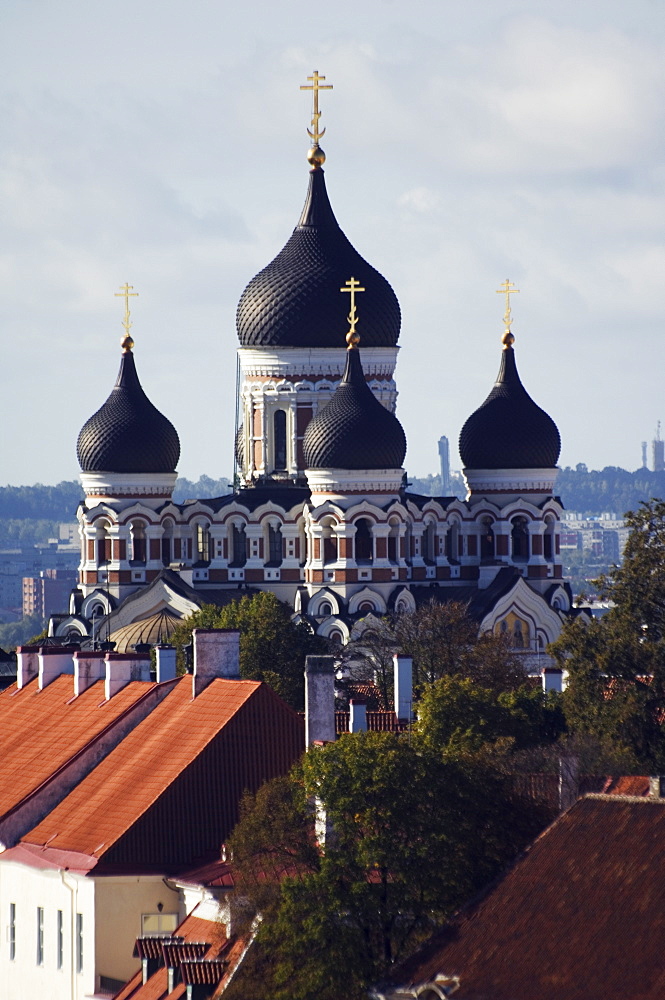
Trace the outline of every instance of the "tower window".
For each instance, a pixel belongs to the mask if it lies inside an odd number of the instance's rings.
[[[286,412],[283,410],[277,410],[274,415],[273,421],[274,437],[274,467],[275,471],[286,471],[287,465],[287,447],[286,424]]]
[[[363,518],[356,521],[355,550],[356,563],[367,563],[372,561],[373,553],[372,534],[369,521]]]
[[[525,561],[529,559],[529,536],[526,518],[522,517],[515,517],[512,522],[513,526],[511,534],[512,540],[512,554],[514,560]]]
[[[276,566],[281,564],[283,556],[283,542],[281,529],[279,525],[276,526],[268,525],[268,532],[269,565]]]
[[[482,524],[482,532],[480,538],[480,550],[481,560],[492,560],[495,556],[495,538],[491,518],[484,518]]]
[[[245,565],[247,558],[245,525],[238,526],[234,524],[232,527],[232,535],[231,539],[232,545],[232,559],[230,565],[233,567],[240,567]]]

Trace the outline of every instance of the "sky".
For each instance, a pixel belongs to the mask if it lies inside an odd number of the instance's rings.
[[[298,219],[308,183],[306,156],[312,95],[298,90],[315,68],[335,87],[321,96],[327,187],[338,221],[356,249],[389,279],[400,301],[403,321],[397,370],[398,414],[410,442],[405,465],[412,476],[438,471],[437,438],[450,438],[452,468],[460,468],[456,442],[465,419],[487,396],[499,368],[504,300],[495,292],[507,278],[520,290],[512,302],[517,363],[527,391],[557,422],[562,438],[561,465],[639,467],[642,440],[651,441],[665,412],[663,397],[665,298],[665,6],[658,0],[464,0],[338,0],[334,3],[155,0],[11,0],[0,7],[0,327],[4,349],[0,377],[3,420],[0,484],[55,483],[78,475],[75,446],[79,428],[109,395],[118,370],[124,305],[114,294],[128,281],[140,295],[131,304],[137,368],[148,397],[174,422],[181,439],[180,475],[231,476],[235,383],[235,308],[246,283],[283,247]]]

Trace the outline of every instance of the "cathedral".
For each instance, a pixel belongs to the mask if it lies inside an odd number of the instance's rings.
[[[139,380],[129,332],[128,285],[119,376],[107,400],[80,430],[77,449],[85,498],[78,509],[81,543],[80,575],[68,613],[52,618],[50,633],[62,642],[110,640],[122,652],[131,644],[167,641],[174,622],[207,603],[221,605],[244,594],[269,589],[319,634],[343,644],[373,616],[412,611],[426,602],[464,601],[482,630],[504,633],[527,658],[540,658],[571,610],[571,592],[563,579],[559,547],[561,504],[554,491],[561,440],[555,422],[530,398],[519,377],[510,327],[509,282],[505,283],[507,305],[497,378],[487,397],[462,426],[459,445],[468,492],[465,499],[411,494],[403,468],[407,441],[396,414],[395,369],[401,320],[399,302],[389,282],[356,251],[338,224],[326,190],[318,98],[323,76],[308,77],[314,97],[307,195],[299,221],[280,253],[248,283],[237,308],[238,366],[235,490],[226,496],[177,504],[172,499],[180,448],[177,430],[146,396]]]

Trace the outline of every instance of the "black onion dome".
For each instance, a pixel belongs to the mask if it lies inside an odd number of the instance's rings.
[[[343,378],[329,402],[313,418],[307,427],[304,438],[305,468],[370,469],[397,469],[402,467],[406,451],[406,438],[400,422],[376,398],[365,380],[358,348],[347,350],[346,366]]]
[[[317,169],[310,172],[309,190],[300,220],[288,242],[272,262],[250,281],[239,302],[236,319],[238,336],[242,346],[291,347],[339,347],[339,330],[344,328],[349,308],[348,297],[340,293],[340,289],[353,275],[366,290],[363,296],[363,345],[373,347],[397,345],[402,317],[396,295],[385,278],[358,254],[338,225],[327,195],[323,170]]]
[[[77,456],[82,472],[147,473],[175,472],[180,453],[180,445],[177,433],[170,421],[158,411],[145,394],[139,381],[132,352],[127,350],[122,356],[120,369],[116,383],[106,402],[84,425],[79,435],[77,445]]]
[[[484,403],[468,418],[460,434],[459,449],[464,467],[471,469],[511,469],[552,468],[556,466],[560,451],[560,436],[553,419],[533,401],[524,388],[518,375],[513,348],[509,346],[503,350],[499,373],[494,386]]]

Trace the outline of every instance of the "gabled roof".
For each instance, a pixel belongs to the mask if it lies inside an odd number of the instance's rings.
[[[96,874],[107,870],[176,872],[218,854],[219,846],[237,821],[239,801],[245,788],[254,790],[268,778],[285,773],[299,755],[304,744],[301,721],[267,685],[252,681],[214,679],[196,698],[192,698],[192,676],[186,675],[178,681],[171,692],[69,795],[23,838],[24,845],[38,845],[47,860],[54,851],[68,851],[89,856],[97,862]]]
[[[78,697],[74,697],[74,679],[72,675],[61,675],[39,691],[37,678],[21,689],[13,685],[0,692],[0,817],[4,816],[89,745],[128,710],[155,688],[154,683],[135,681],[128,684],[106,702],[103,680],[96,682]]]
[[[530,849],[482,899],[464,910],[453,922],[436,935],[424,949],[391,975],[393,986],[383,992],[383,996],[415,996],[416,989],[442,975],[460,977],[454,1000],[608,1000],[623,997],[633,1000],[661,1000],[665,993],[665,974],[662,957],[665,950],[665,857],[661,848],[665,834],[665,800],[598,795],[582,798],[537,839]]]

